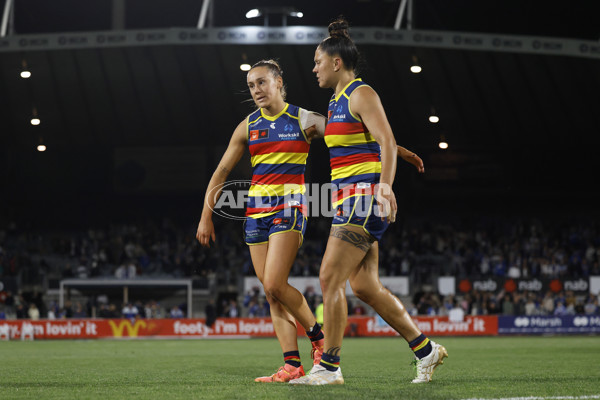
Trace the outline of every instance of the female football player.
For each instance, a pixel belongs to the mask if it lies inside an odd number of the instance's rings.
[[[289,382],[293,384],[321,385],[345,383],[339,366],[342,341],[347,321],[347,306],[345,289],[348,279],[355,295],[370,306],[407,341],[415,355],[417,375],[413,383],[430,382],[434,370],[447,355],[446,349],[422,334],[399,299],[381,284],[378,274],[378,243],[389,224],[396,220],[397,204],[392,188],[396,167],[396,153],[411,160],[410,152],[397,147],[393,133],[377,93],[369,86],[356,77],[355,71],[359,57],[358,50],[348,34],[348,23],[342,18],[329,25],[329,36],[320,43],[315,52],[313,69],[320,87],[334,89],[334,94],[329,103],[325,142],[329,146],[332,183],[339,188],[333,199],[333,206],[336,210],[320,272],[320,277],[324,306],[324,325],[327,330],[325,349],[320,362],[305,376]],[[416,167],[422,172],[422,163]]]
[[[208,185],[203,209],[196,236],[203,246],[210,247],[210,239],[215,240],[215,230],[212,220],[212,212],[221,193],[221,188],[230,172],[241,158],[247,145],[250,151],[253,170],[251,186],[249,190],[244,229],[256,275],[263,285],[268,302],[275,332],[283,352],[284,364],[273,375],[256,378],[256,382],[285,382],[305,375],[298,350],[296,320],[302,325],[311,341],[313,362],[318,364],[323,348],[323,334],[303,295],[288,283],[288,277],[306,229],[306,212],[304,178],[305,166],[311,140],[315,136],[323,137],[325,118],[285,102],[285,89],[279,64],[272,60],[264,60],[255,64],[247,74],[247,82],[252,98],[258,109],[252,113],[237,126],[226,150]]]

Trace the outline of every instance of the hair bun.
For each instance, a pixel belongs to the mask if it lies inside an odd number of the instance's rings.
[[[349,37],[348,31],[349,25],[347,21],[341,17],[329,24],[328,29],[329,33],[331,37]]]

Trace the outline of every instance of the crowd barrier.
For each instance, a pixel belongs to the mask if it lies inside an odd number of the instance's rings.
[[[270,318],[218,318],[211,328],[206,327],[204,319],[153,319],[149,320],[107,319],[39,320],[14,320],[0,321],[0,339],[84,339],[131,338],[179,338],[183,339],[212,338],[234,338],[275,337],[274,329]],[[600,316],[567,316],[557,317],[535,316],[466,316],[463,321],[452,321],[447,317],[414,317],[419,329],[429,336],[487,336],[521,334],[593,334],[600,333]],[[355,316],[349,317],[345,335],[357,337],[398,336],[380,317]],[[301,336],[305,334],[300,327],[297,333]]]

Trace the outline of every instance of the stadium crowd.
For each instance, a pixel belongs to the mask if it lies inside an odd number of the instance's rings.
[[[477,279],[504,277],[516,278],[578,279],[600,274],[600,225],[592,219],[567,222],[550,218],[545,219],[487,217],[474,220],[463,219],[431,221],[414,219],[398,221],[383,238],[380,248],[381,276],[407,276],[414,288],[431,282],[431,277],[444,276]],[[0,278],[11,278],[21,284],[49,286],[48,280],[74,277],[82,278],[109,277],[128,279],[139,277],[189,277],[205,280],[215,274],[224,284],[239,284],[240,277],[254,274],[248,251],[241,238],[241,225],[236,221],[220,220],[216,244],[209,249],[202,248],[194,238],[195,224],[178,224],[168,219],[132,224],[117,224],[80,231],[53,231],[35,232],[11,224],[0,230]],[[413,298],[413,313],[444,315],[455,302],[468,314],[531,314],[590,313],[598,312],[598,301],[595,297],[577,298],[567,292],[538,294],[533,292],[491,293],[474,291],[459,298],[442,298],[434,293],[419,294]],[[316,218],[311,223],[292,270],[292,276],[317,276],[327,237],[329,220]],[[20,301],[18,294],[10,294],[16,310],[22,304],[21,316],[37,315],[35,309],[30,309],[28,304],[34,304],[43,315],[52,309],[57,318],[89,313],[89,306],[73,304],[72,312],[57,310],[51,303],[44,307],[37,300]],[[217,304],[222,315],[264,315],[268,312],[263,299],[248,299],[241,307],[237,303]],[[107,303],[104,309],[98,304],[98,313],[119,314],[125,305],[110,307]],[[150,316],[159,314],[146,311],[147,304],[137,304],[139,315]],[[6,288],[0,302],[6,305]],[[31,298],[41,297],[40,293],[30,294]],[[172,310],[162,310],[163,315],[169,315]]]

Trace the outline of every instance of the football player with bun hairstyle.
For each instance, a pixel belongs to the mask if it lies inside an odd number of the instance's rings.
[[[323,137],[325,120],[323,116],[286,103],[282,69],[275,60],[264,60],[254,64],[247,75],[247,83],[253,100],[258,108],[240,123],[235,130],[227,148],[207,187],[204,206],[196,237],[203,246],[210,247],[210,240],[215,241],[215,230],[212,220],[212,213],[226,179],[248,147],[250,152],[253,171],[251,186],[249,190],[244,233],[256,274],[263,285],[276,334],[283,352],[284,364],[272,375],[255,378],[256,382],[285,382],[305,375],[298,350],[296,320],[302,325],[311,341],[313,364],[318,364],[323,350],[323,333],[304,297],[297,289],[288,284],[288,277],[304,235],[307,223],[304,178],[305,166],[311,140],[315,137]]]
[[[323,385],[344,383],[340,367],[340,356],[343,337],[347,322],[347,305],[345,290],[348,279],[355,295],[370,306],[407,341],[414,353],[417,375],[411,382],[416,383],[430,382],[434,370],[447,356],[446,349],[425,336],[418,328],[400,300],[381,284],[378,273],[378,243],[389,224],[396,220],[397,205],[392,186],[396,170],[396,154],[414,164],[420,172],[424,171],[422,161],[410,152],[396,145],[395,138],[378,95],[373,89],[355,75],[360,54],[348,33],[348,22],[342,17],[329,25],[329,36],[320,43],[315,52],[313,69],[320,87],[333,89],[334,93],[329,104],[325,140],[330,152],[332,182],[337,188],[333,194],[332,205],[336,211],[321,267],[320,278],[324,305],[325,349],[319,365],[315,365],[308,375],[290,381],[291,384]]]

